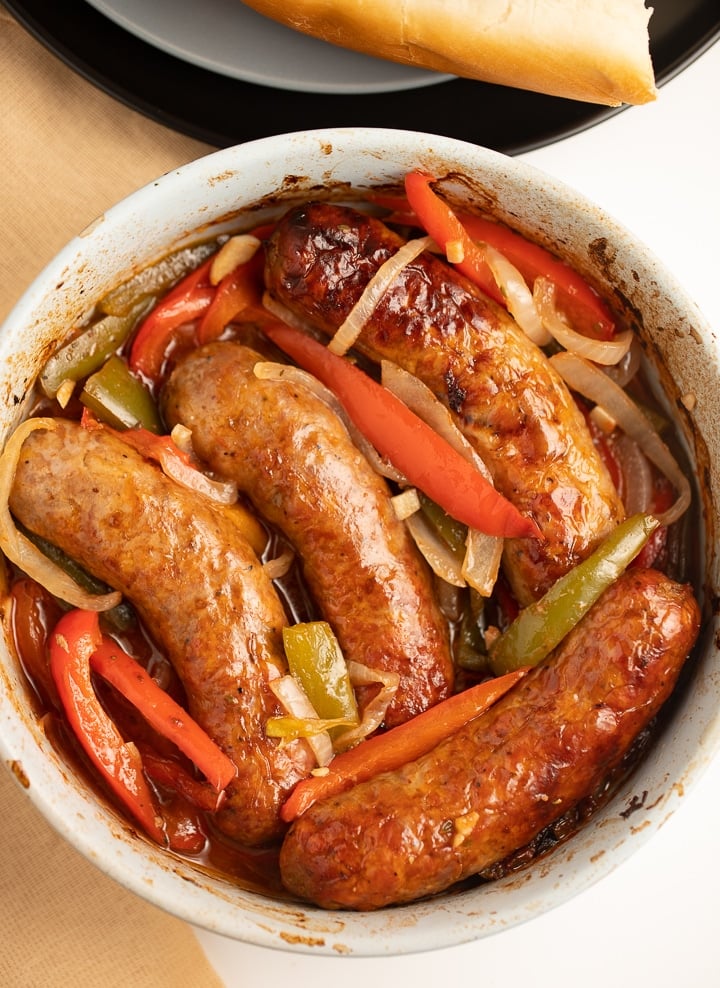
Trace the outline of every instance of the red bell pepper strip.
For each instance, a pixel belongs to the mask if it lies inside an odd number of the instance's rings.
[[[483,249],[476,244],[451,208],[435,193],[431,186],[435,179],[432,175],[418,170],[408,174],[405,179],[405,189],[409,203],[426,231],[445,253],[448,244],[459,243],[462,247],[464,258],[453,265],[462,273],[480,287],[483,292],[500,305],[506,307],[506,302],[486,261]]]
[[[659,525],[651,534],[645,546],[630,566],[643,567],[651,567],[662,568],[660,558],[665,551],[667,545],[668,529],[667,525]],[[664,476],[657,476],[653,493],[652,513],[657,516],[669,509],[675,498],[675,492],[671,483]]]
[[[561,307],[569,310],[578,331],[602,340],[612,340],[616,331],[616,323],[605,302],[580,274],[545,248],[532,242],[503,224],[472,214],[462,212],[455,214],[429,186],[435,179],[425,173],[414,172],[406,177],[407,200],[403,208],[402,199],[380,197],[377,201],[393,209],[401,222],[412,223],[414,218],[443,248],[447,241],[461,240],[467,252],[467,235],[472,243],[481,242],[486,243],[498,250],[518,269],[531,288],[537,277],[545,277],[555,285]],[[479,286],[503,305],[503,300],[498,298],[480,281]],[[463,270],[466,275],[474,280],[472,270]],[[485,271],[478,260],[478,269],[484,278]]]
[[[63,612],[56,598],[40,584],[27,577],[14,582],[11,589],[11,621],[14,640],[23,669],[46,708],[62,709],[48,661],[48,639],[51,631],[61,616]]]
[[[70,726],[87,755],[117,797],[150,837],[160,844],[165,843],[162,821],[154,804],[152,793],[144,776],[140,755],[135,745],[126,743],[98,700],[91,683],[90,658],[102,641],[97,613],[77,609],[67,612],[56,625],[49,639],[50,665],[54,680]]]
[[[473,719],[483,713],[514,686],[528,672],[526,667],[497,678],[485,681],[445,700],[401,725],[383,734],[378,734],[362,742],[355,747],[332,758],[326,775],[311,776],[299,782],[281,808],[281,816],[284,821],[290,822],[309,808],[314,802],[332,796],[381,773],[395,770],[421,757]]]
[[[461,222],[473,240],[488,243],[502,253],[520,272],[531,287],[537,277],[545,277],[555,285],[561,307],[564,302],[582,323],[575,326],[580,331],[599,339],[608,340],[613,338],[616,330],[615,321],[603,300],[581,276],[571,267],[551,254],[548,250],[530,241],[508,227],[483,217],[461,213]]]
[[[615,488],[619,490],[622,478],[621,466],[607,435],[597,424],[590,412],[589,406],[584,402],[576,399],[576,403],[582,413],[594,444],[598,451],[601,459],[606,467]]]
[[[215,790],[221,792],[236,776],[236,767],[231,760],[181,706],[159,687],[142,666],[107,636],[103,635],[91,655],[90,662],[93,670],[109,682],[139,710],[154,729],[164,737],[173,742],[201,771]]]
[[[133,371],[141,373],[152,381],[157,381],[160,376],[168,347],[174,333],[179,327],[200,317],[209,307],[215,295],[215,288],[210,284],[209,273],[214,255],[178,283],[153,309],[139,326],[130,348],[129,365]]]
[[[105,431],[118,438],[148,460],[161,463],[164,454],[173,456],[185,466],[195,468],[188,453],[178,447],[170,434],[159,435],[139,426],[133,428],[119,430],[95,418],[94,414],[87,409],[83,409],[81,420],[82,427],[89,431]]]
[[[277,346],[334,392],[357,427],[382,455],[386,456],[405,477],[458,521],[488,534],[503,537],[542,537],[534,521],[524,516],[481,475],[472,464],[453,449],[449,444],[393,394],[347,360],[332,353],[327,347],[296,329],[276,321],[266,323],[262,329]]]
[[[233,269],[217,285],[214,298],[202,317],[197,328],[197,340],[201,344],[217,339],[228,325],[240,314],[249,310],[261,310],[263,287],[264,252],[259,248],[251,259]]]
[[[174,791],[195,807],[207,812],[216,812],[225,801],[226,795],[224,790],[218,791],[207,782],[197,779],[186,770],[175,757],[160,754],[148,745],[139,742],[138,747],[140,751],[145,773],[154,783]]]

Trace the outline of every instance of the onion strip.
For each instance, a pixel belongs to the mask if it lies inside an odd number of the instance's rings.
[[[642,347],[638,335],[633,333],[631,342],[627,352],[623,358],[616,364],[612,365],[608,365],[604,368],[604,372],[621,388],[625,388],[635,376],[639,369],[641,364],[642,354]]]
[[[381,265],[364,288],[362,293],[328,344],[328,348],[336,355],[343,356],[354,344],[365,326],[371,318],[379,301],[403,269],[407,266],[423,251],[429,249],[434,242],[431,237],[426,236],[405,242],[388,260]]]
[[[459,587],[465,587],[467,583],[462,571],[462,566],[445,541],[437,532],[420,511],[405,518],[405,523],[418,549],[436,576],[452,586]]]
[[[389,361],[381,361],[381,382],[452,446],[461,455],[468,459],[487,480],[492,482],[491,475],[484,462],[454,422],[449,411],[420,379]],[[490,596],[496,580],[503,549],[503,539],[470,529],[467,536],[465,560],[459,573],[447,581],[457,586],[469,585],[484,597]],[[448,573],[453,572],[444,553],[439,554],[439,547],[432,549],[428,532],[429,526],[421,527],[420,522],[413,517],[412,524],[408,526],[421,551],[428,550],[426,557],[436,575],[446,579],[436,565],[446,568]]]
[[[657,517],[661,524],[670,525],[686,511],[691,501],[691,491],[689,482],[669,449],[643,412],[622,389],[615,384],[602,370],[583,358],[567,352],[555,354],[549,361],[570,388],[604,408],[617,423],[624,433],[636,442],[646,457],[658,467],[672,484],[678,496],[673,505]]]
[[[395,515],[400,521],[404,521],[419,511],[421,506],[417,489],[413,487],[409,487],[391,498],[391,502]]]
[[[239,266],[248,262],[257,252],[261,244],[261,240],[251,234],[239,234],[229,238],[222,246],[214,257],[210,267],[209,278],[211,285],[216,286],[232,271]]]
[[[20,424],[8,440],[0,457],[0,548],[5,556],[54,596],[75,607],[95,611],[106,611],[116,606],[123,596],[117,591],[100,595],[90,594],[81,587],[63,570],[47,557],[28,539],[16,527],[9,509],[9,499],[24,441],[33,431],[41,429],[53,430],[57,427],[54,418],[29,418]]]
[[[295,559],[295,555],[292,550],[288,549],[280,555],[266,561],[261,565],[266,576],[271,580],[275,580],[280,579],[288,573]]]
[[[282,706],[289,715],[302,721],[309,720],[319,721],[318,715],[303,689],[295,678],[291,674],[287,674],[268,682],[270,688]],[[311,749],[319,766],[325,766],[331,761],[334,753],[332,743],[329,735],[326,730],[307,735],[304,739]]]
[[[653,495],[653,481],[650,463],[638,444],[624,432],[616,440],[613,447],[618,461],[622,480],[622,488],[620,492],[627,515],[652,513]]]
[[[400,678],[398,673],[371,668],[350,659],[346,664],[352,687],[380,685],[381,689],[363,710],[360,724],[334,738],[335,751],[340,752],[352,747],[379,728],[384,720],[387,709],[398,689]]]
[[[477,244],[484,252],[486,262],[491,271],[499,289],[507,304],[508,310],[528,338],[538,346],[543,346],[550,342],[552,337],[544,325],[536,306],[534,297],[521,273],[500,251],[485,243]]]
[[[635,336],[632,330],[626,330],[615,335],[612,340],[604,341],[593,339],[575,331],[567,322],[558,310],[556,304],[556,285],[546,278],[538,277],[534,283],[533,296],[535,306],[543,325],[552,338],[569,352],[603,365],[614,365],[622,361],[628,352]]]
[[[186,462],[181,456],[168,449],[161,449],[158,455],[158,459],[161,467],[166,476],[185,488],[201,495],[216,503],[229,506],[235,504],[238,499],[238,493],[237,486],[231,481],[224,481],[212,479],[191,463]]]

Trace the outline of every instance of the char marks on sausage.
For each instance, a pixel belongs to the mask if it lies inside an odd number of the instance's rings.
[[[505,569],[521,605],[541,596],[560,576],[588,555],[624,516],[622,504],[574,400],[539,348],[532,344],[505,311],[486,298],[476,287],[438,258],[425,252],[403,269],[379,301],[356,346],[373,360],[389,359],[420,377],[451,410],[458,424],[487,463],[497,488],[525,514],[534,518],[545,540],[514,540],[506,542]],[[267,249],[266,280],[269,292],[286,307],[330,336],[346,316],[377,269],[397,250],[403,241],[380,221],[350,208],[317,202],[292,210],[280,221]]]

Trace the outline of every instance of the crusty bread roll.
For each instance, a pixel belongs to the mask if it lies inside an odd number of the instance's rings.
[[[246,0],[247,5],[264,15],[304,33],[353,50],[399,62],[464,77],[608,106],[647,103],[656,97],[654,73],[649,50],[648,23],[652,10],[645,7],[644,0]]]

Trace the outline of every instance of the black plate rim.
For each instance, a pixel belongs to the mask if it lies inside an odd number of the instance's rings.
[[[214,147],[224,147],[281,132],[337,126],[386,126],[444,134],[511,155],[532,151],[588,129],[626,109],[601,107],[457,78],[424,88],[361,96],[292,92],[234,79],[191,64],[150,45],[118,25],[83,0],[65,0],[61,6],[49,0],[4,0],[5,6],[28,32],[80,76],[124,105],[173,130]],[[661,50],[650,41],[657,83],[660,88],[695,61],[720,38],[720,10],[712,0],[702,9],[698,24],[680,32],[676,41]],[[491,122],[486,113],[476,133],[466,108],[475,104],[481,117],[489,106],[495,112]],[[422,104],[429,101],[444,109],[440,119],[424,119]],[[233,108],[226,116],[213,117],[207,111],[208,104]],[[530,121],[544,121],[538,130],[527,129]],[[274,122],[279,109],[284,121],[277,127]],[[203,105],[202,94],[209,96]]]

